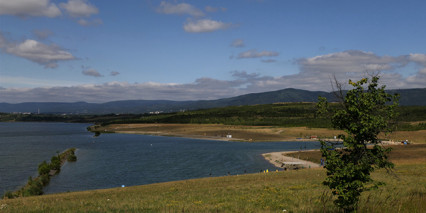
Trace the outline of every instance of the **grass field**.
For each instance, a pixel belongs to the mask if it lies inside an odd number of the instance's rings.
[[[392,147],[392,150],[388,160],[398,165],[408,164],[425,163],[426,165],[426,144],[418,144],[416,145],[408,145],[406,146],[402,145],[386,146],[388,147]],[[316,151],[311,151],[286,153],[285,155],[288,156],[314,162],[316,163],[320,163],[321,156],[321,152],[318,150],[314,150]]]
[[[276,172],[187,180],[130,187],[68,193],[4,200],[0,200],[0,212],[284,212],[339,212],[333,205],[330,191],[320,183],[325,179],[325,169],[306,169],[296,171]],[[396,163],[396,168],[391,176],[384,170],[374,171],[373,178],[384,182],[387,184],[377,190],[364,192],[360,200],[359,212],[424,212],[426,206],[426,145],[397,146],[391,156],[392,161]]]

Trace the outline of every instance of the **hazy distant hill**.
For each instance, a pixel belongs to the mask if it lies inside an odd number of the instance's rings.
[[[269,92],[248,94],[235,97],[215,100],[185,101],[149,100],[138,100],[116,101],[99,104],[82,102],[69,103],[49,102],[31,102],[15,104],[4,103],[0,103],[0,112],[26,112],[37,113],[39,109],[41,113],[63,113],[86,114],[130,113],[167,112],[208,108],[243,105],[267,104],[281,102],[313,102],[317,101],[319,95],[325,97],[330,101],[336,100],[333,94],[327,92],[302,90],[289,88],[281,90]],[[414,89],[391,90],[387,92],[400,94],[400,105],[426,105],[426,88]]]

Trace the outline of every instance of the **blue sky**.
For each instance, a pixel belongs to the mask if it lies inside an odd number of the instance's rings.
[[[378,73],[382,76],[382,81],[389,88],[417,88],[426,86],[426,2],[419,0],[396,1],[300,0],[220,0],[174,1],[134,0],[116,1],[94,0],[0,0],[0,102],[56,101],[67,102],[81,101],[94,102],[135,99],[199,100],[221,98],[256,92],[262,92],[290,88],[331,91],[330,79],[334,76],[341,82]]]

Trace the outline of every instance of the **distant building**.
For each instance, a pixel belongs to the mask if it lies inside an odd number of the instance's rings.
[[[159,114],[163,112],[164,111],[156,111],[152,112],[149,112],[149,114]]]

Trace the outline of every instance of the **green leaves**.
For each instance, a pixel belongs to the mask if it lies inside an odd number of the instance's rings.
[[[395,109],[398,105],[398,95],[390,95],[385,92],[385,86],[378,87],[379,76],[373,76],[371,80],[364,78],[357,82],[348,81],[354,88],[346,93],[342,105],[342,109],[338,109],[331,113],[331,120],[334,127],[345,131],[346,135],[340,135],[339,138],[343,140],[344,148],[338,148],[321,140],[321,151],[326,160],[327,177],[323,184],[328,186],[337,197],[335,204],[346,211],[350,212],[356,210],[360,194],[371,187],[366,187],[366,183],[374,181],[370,178],[370,174],[376,168],[393,168],[393,164],[387,161],[387,154],[391,151],[378,145],[379,142],[377,136],[381,132],[386,132],[391,130],[390,126],[392,119],[396,118],[397,114]],[[320,97],[317,106],[319,114],[324,114],[329,111],[326,99]],[[373,184],[373,188],[377,188],[381,184]],[[367,146],[372,144],[372,148]]]

